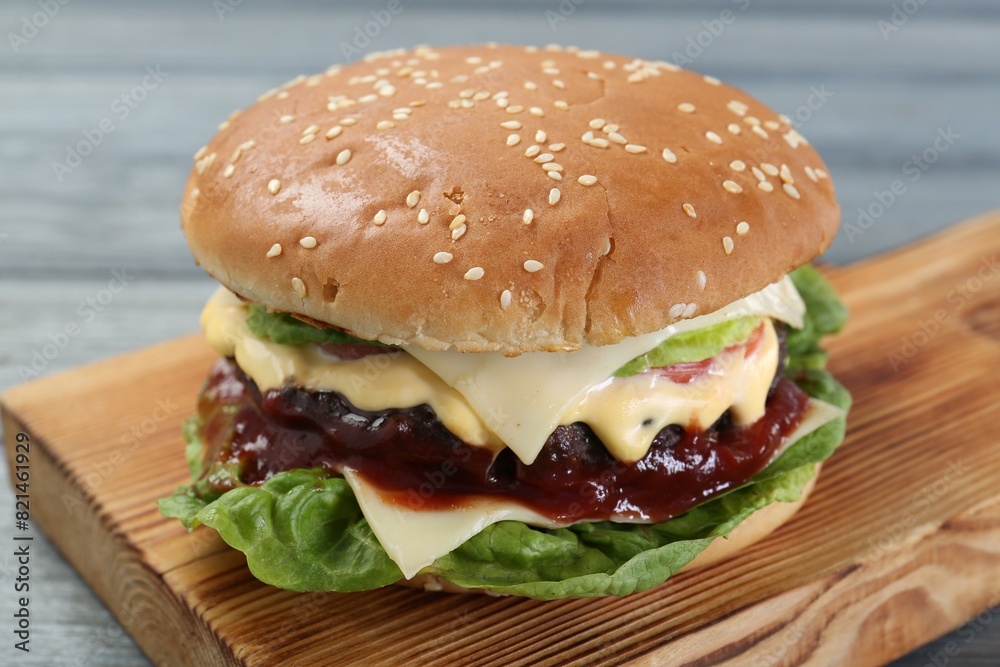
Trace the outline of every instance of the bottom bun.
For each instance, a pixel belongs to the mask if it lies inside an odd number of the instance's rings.
[[[680,571],[688,571],[712,565],[728,559],[740,551],[762,540],[793,517],[807,500],[817,481],[821,466],[817,464],[814,476],[803,489],[799,499],[789,503],[773,503],[757,511],[734,528],[727,537],[715,539],[709,546],[683,567]],[[430,574],[420,574],[408,580],[398,580],[396,585],[418,588],[433,592],[466,593],[501,595],[487,590],[463,587]]]

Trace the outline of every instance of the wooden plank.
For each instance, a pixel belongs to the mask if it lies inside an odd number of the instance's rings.
[[[831,272],[853,314],[849,330],[832,341],[833,369],[855,394],[849,439],[825,468],[814,496],[798,516],[769,539],[722,565],[681,575],[656,590],[621,599],[540,601],[424,593],[395,587],[361,594],[296,594],[264,586],[250,576],[241,557],[205,528],[188,535],[178,523],[160,518],[152,502],[186,480],[178,425],[193,409],[195,393],[215,355],[195,335],[24,385],[2,396],[7,454],[16,432],[32,435],[32,515],[156,664],[308,665],[336,655],[338,663],[517,664],[881,664],[952,628],[1000,599],[989,584],[1000,580],[1000,449],[993,421],[1000,390],[993,375],[1000,361],[1000,215],[993,215],[892,255]],[[939,329],[920,336],[937,316]]]

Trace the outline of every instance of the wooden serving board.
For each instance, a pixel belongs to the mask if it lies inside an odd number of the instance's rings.
[[[159,665],[544,664],[741,665],[880,665],[960,625],[964,620],[1000,602],[1000,244],[1000,213],[965,224],[891,255],[829,272],[853,314],[848,329],[829,343],[833,370],[855,395],[847,441],[825,467],[813,497],[796,518],[765,541],[721,565],[677,576],[659,589],[621,599],[542,601],[422,592],[398,587],[357,594],[294,594],[254,581],[242,557],[205,528],[188,534],[178,522],[161,518],[154,502],[188,479],[179,425],[193,410],[195,395],[216,355],[195,335],[23,385],[2,396],[4,437],[11,460],[17,432],[31,436],[31,516],[110,608],[150,658]]]

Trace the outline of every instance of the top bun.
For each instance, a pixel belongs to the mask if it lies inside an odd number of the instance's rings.
[[[739,90],[669,64],[581,50],[493,45],[387,52],[310,77],[299,77],[232,116],[196,158],[182,206],[183,227],[196,260],[219,281],[245,299],[368,339],[427,348],[508,354],[612,344],[721,307],[765,287],[829,247],[840,215],[824,163],[788,120]]]

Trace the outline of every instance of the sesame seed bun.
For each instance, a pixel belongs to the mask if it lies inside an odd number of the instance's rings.
[[[662,328],[681,318],[707,313],[758,290],[825,250],[836,232],[840,214],[824,163],[787,120],[736,88],[671,65],[594,52],[492,45],[384,53],[319,75],[297,78],[229,119],[196,158],[182,205],[183,228],[199,264],[242,298],[368,339],[471,352],[499,350],[509,355],[538,350],[573,350],[584,344],[603,345]]]
[[[806,484],[798,500],[791,502],[775,502],[755,512],[742,522],[725,538],[717,538],[691,561],[682,567],[680,571],[689,571],[710,566],[729,559],[744,550],[764,539],[792,518],[803,506],[815,487],[822,464],[817,464],[814,477]],[[421,574],[411,579],[397,581],[396,585],[419,588],[430,591],[456,593],[484,593],[482,589],[468,589],[431,574]]]

